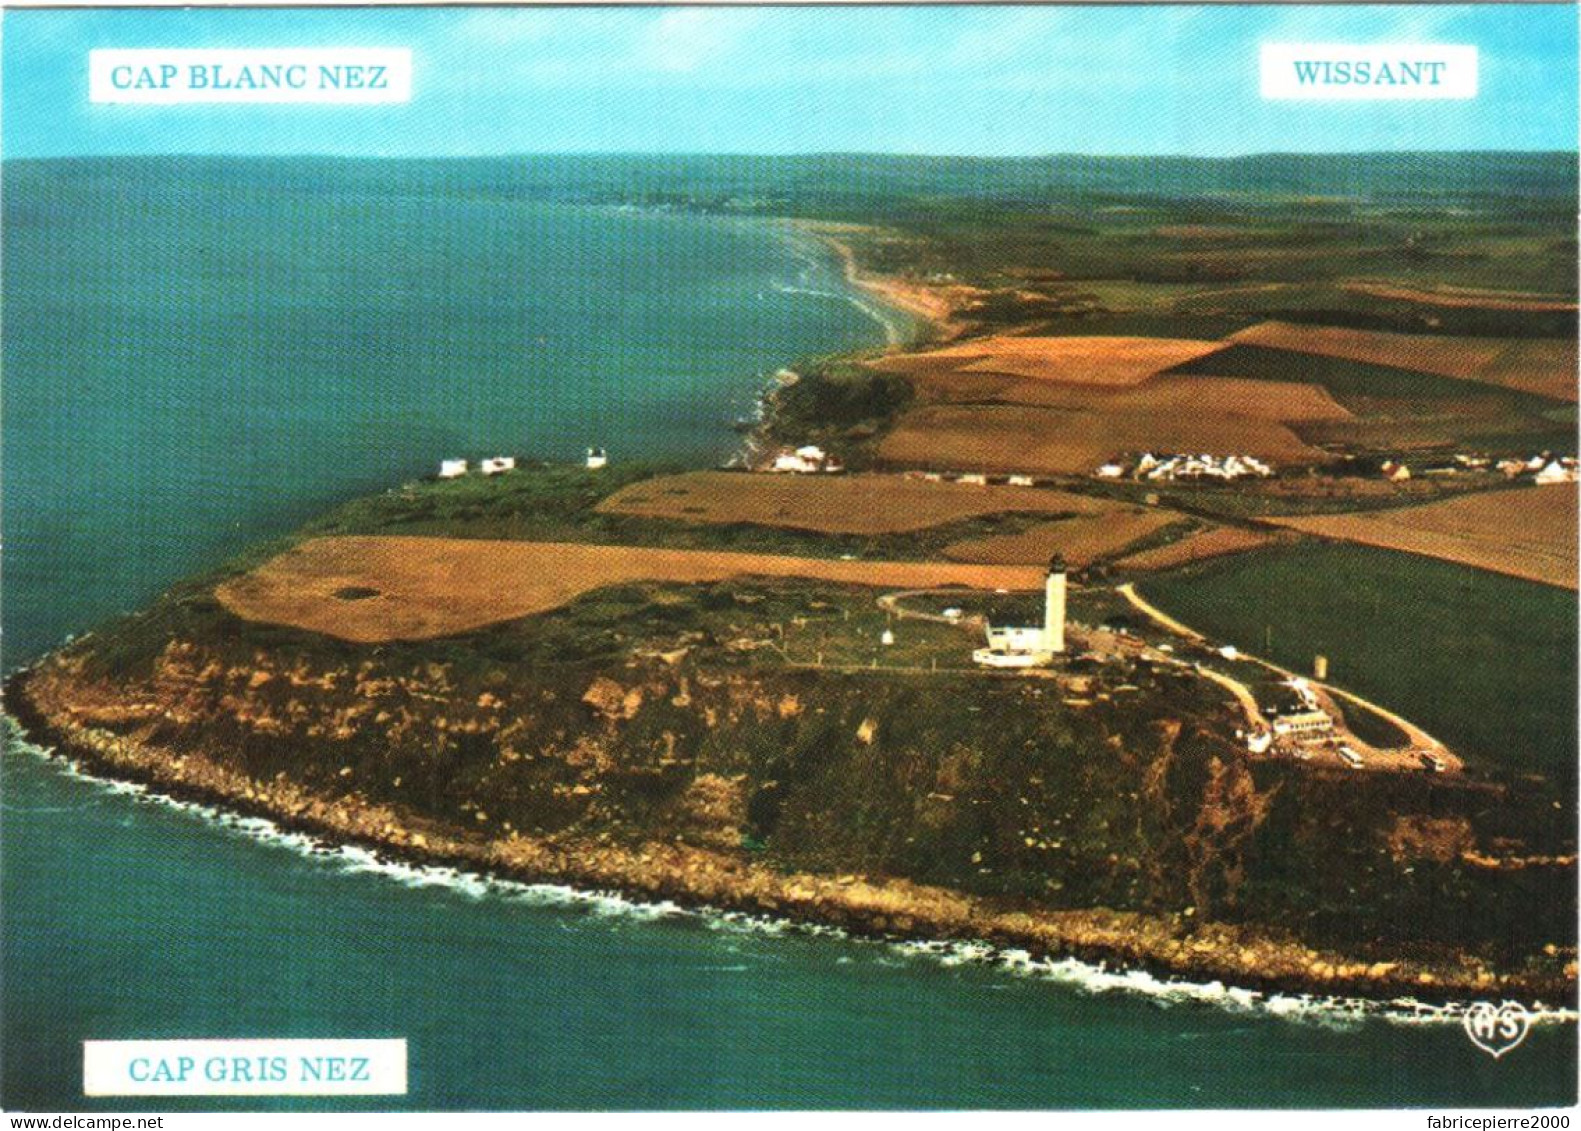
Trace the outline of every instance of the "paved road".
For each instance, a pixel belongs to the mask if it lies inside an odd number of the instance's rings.
[[[951,618],[941,615],[903,607],[899,602],[915,597],[931,595],[961,596],[963,592],[959,589],[916,589],[883,594],[876,600],[879,606],[899,619],[915,619],[982,630],[984,619],[976,616],[966,616]]]

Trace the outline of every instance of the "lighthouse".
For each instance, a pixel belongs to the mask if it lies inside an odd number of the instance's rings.
[[[1067,571],[1063,557],[1056,553],[1050,561],[1045,581],[1045,610],[1043,636],[1043,650],[1052,653],[1062,653],[1065,649],[1065,635]]]

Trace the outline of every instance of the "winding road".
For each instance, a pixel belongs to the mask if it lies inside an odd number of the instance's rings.
[[[1450,770],[1463,770],[1462,761],[1440,741],[1415,724],[1392,711],[1354,693],[1307,677],[1250,653],[1240,652],[1239,658],[1259,665],[1287,679],[1301,679],[1321,693],[1356,705],[1372,712],[1396,726],[1407,735],[1410,747],[1408,757],[1418,751],[1429,752],[1443,759]],[[1176,634],[1198,642],[1205,642],[1207,638],[1203,634],[1176,620],[1143,598],[1131,582],[1118,587],[1117,591],[1137,610],[1159,625]],[[1243,704],[1250,702],[1255,710],[1255,699],[1244,685],[1228,676],[1199,669],[1206,676],[1234,691]]]

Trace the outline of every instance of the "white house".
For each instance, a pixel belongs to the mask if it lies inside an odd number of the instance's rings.
[[[1577,482],[1580,477],[1576,466],[1566,466],[1566,462],[1555,458],[1535,474],[1534,479],[1535,484],[1544,485]]]
[[[990,622],[987,626],[987,647],[973,651],[974,662],[987,667],[1010,668],[1026,668],[1045,665],[1052,661],[1054,654],[1065,652],[1065,624],[1067,577],[1064,561],[1057,554],[1051,562],[1046,576],[1044,620],[1042,626],[995,626]]]
[[[1034,481],[1031,476],[1021,475],[1010,475],[1007,480],[1007,484],[1011,486],[1030,487],[1034,485]]]
[[[467,473],[469,466],[467,459],[443,459],[441,463],[438,475],[439,479],[451,479],[463,476]]]
[[[597,470],[606,467],[608,463],[607,454],[603,448],[594,447],[587,449],[586,458],[586,468],[592,470]]]
[[[480,470],[486,477],[514,470],[516,466],[516,461],[514,457],[495,457],[485,459],[480,462]]]
[[[1327,736],[1334,732],[1334,719],[1321,709],[1317,709],[1276,716],[1271,724],[1275,735],[1282,738],[1291,737],[1296,741],[1310,740]]]
[[[775,457],[771,470],[777,472],[800,474],[810,474],[832,470],[843,470],[843,465],[837,460],[832,460],[823,449],[815,445],[805,445],[792,451],[783,449]]]
[[[1271,466],[1253,456],[1241,454],[1222,456],[1209,453],[1158,455],[1146,453],[1137,461],[1134,474],[1136,478],[1154,481],[1209,478],[1227,481],[1249,476],[1270,477],[1273,472]],[[1097,478],[1118,479],[1126,474],[1126,466],[1118,458],[1099,466],[1095,472]]]
[[[785,473],[808,473],[815,472],[817,468],[809,465],[802,457],[793,452],[782,452],[777,454],[771,467],[771,471]]]

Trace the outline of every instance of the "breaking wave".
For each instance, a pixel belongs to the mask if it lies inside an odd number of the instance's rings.
[[[848,303],[877,323],[883,330],[888,345],[900,345],[906,340],[907,328],[899,314],[891,314],[887,309],[866,300],[854,291],[831,291],[814,287],[780,284],[775,288],[782,294],[808,296]]]

